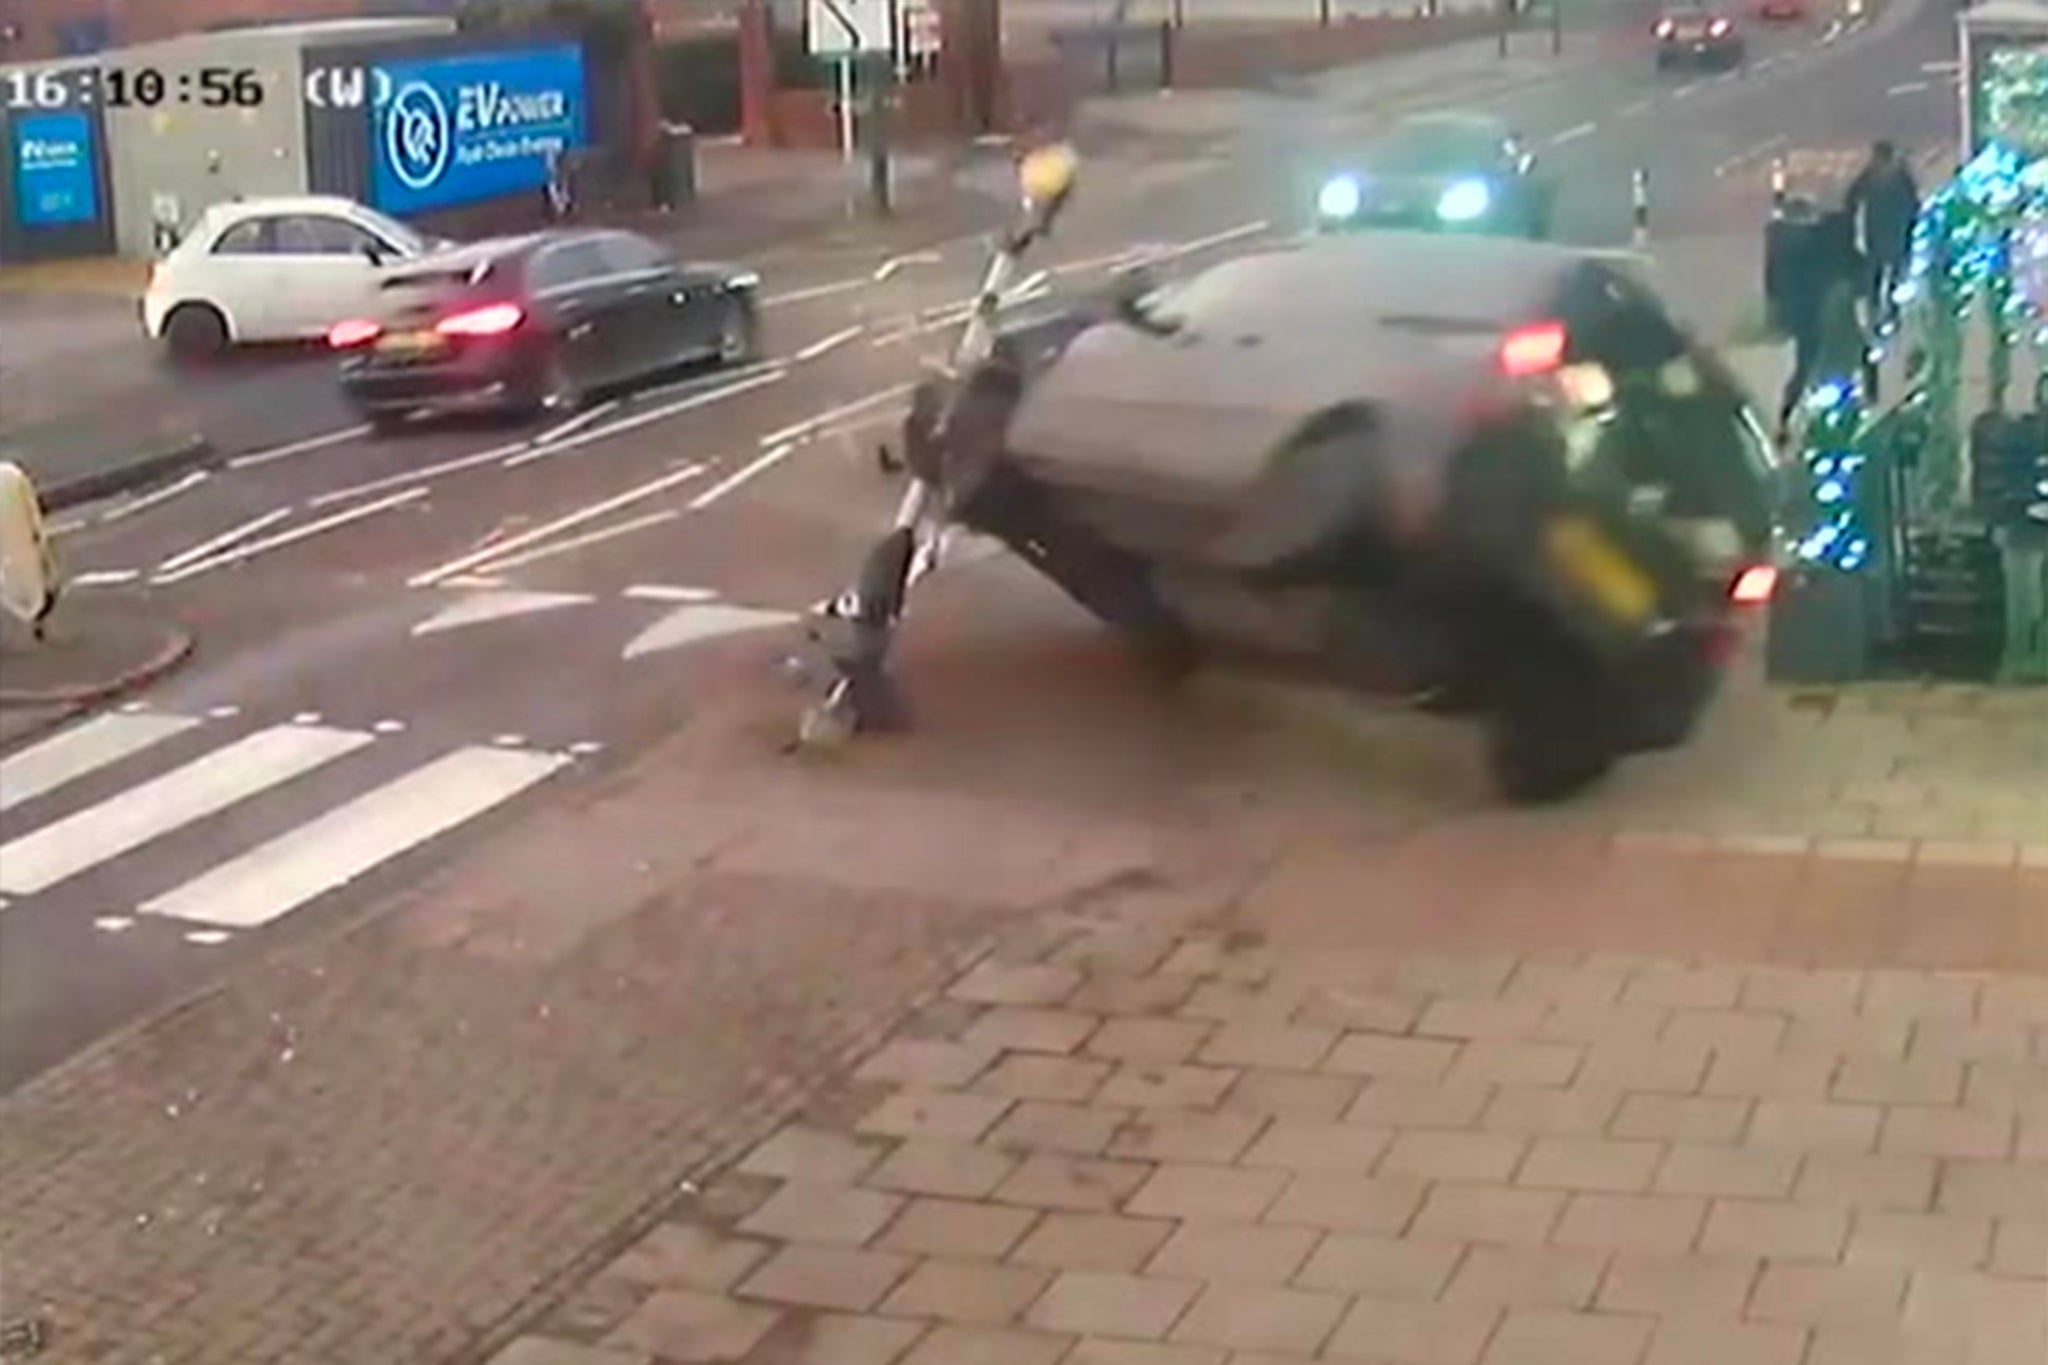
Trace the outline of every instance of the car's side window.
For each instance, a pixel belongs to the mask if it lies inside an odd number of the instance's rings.
[[[626,233],[611,233],[598,239],[600,251],[612,273],[625,274],[637,274],[664,268],[670,264],[670,259],[654,242]]]
[[[341,218],[323,215],[296,215],[278,219],[276,225],[276,250],[281,254],[305,256],[359,256],[372,250],[388,255],[390,246],[362,228]]]
[[[273,220],[265,218],[251,218],[231,226],[216,239],[210,254],[225,256],[245,256],[269,254],[272,250],[273,237],[271,231]]]
[[[535,290],[540,292],[567,289],[616,272],[594,240],[579,239],[547,247],[535,257],[529,269],[529,277]]]

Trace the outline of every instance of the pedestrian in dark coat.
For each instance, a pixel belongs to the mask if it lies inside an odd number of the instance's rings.
[[[1891,295],[1904,277],[1908,263],[1913,226],[1920,209],[1920,193],[1910,165],[1889,140],[1876,141],[1868,159],[1848,188],[1844,205],[1857,221],[1870,270],[1872,320],[1881,322],[1891,317]]]

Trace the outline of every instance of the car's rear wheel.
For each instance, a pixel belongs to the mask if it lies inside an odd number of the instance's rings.
[[[218,358],[228,348],[229,330],[225,317],[213,306],[201,303],[183,303],[173,309],[164,323],[163,338],[168,354],[175,362],[187,364],[201,363]]]
[[[524,405],[530,418],[539,419],[567,415],[581,409],[587,397],[567,363],[559,353],[551,351],[539,362]]]
[[[1569,799],[1595,784],[1611,770],[1618,756],[1612,737],[1603,690],[1592,660],[1557,632],[1529,616],[1510,624],[1496,640],[1498,674],[1489,734],[1488,758],[1493,779],[1504,798],[1521,804],[1542,804]]]

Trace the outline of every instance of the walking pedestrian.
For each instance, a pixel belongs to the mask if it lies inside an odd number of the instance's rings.
[[[1875,141],[1868,159],[1848,188],[1844,206],[1856,218],[1869,267],[1870,315],[1874,327],[1890,322],[1893,311],[1892,293],[1903,280],[1907,266],[1913,226],[1920,209],[1919,189],[1909,163],[1889,140]]]
[[[1767,287],[1774,317],[1793,342],[1793,365],[1781,395],[1777,427],[1779,444],[1790,443],[1792,414],[1808,393],[1821,384],[1861,382],[1867,395],[1874,397],[1875,376],[1868,358],[1868,339],[1858,311],[1865,271],[1863,259],[1855,247],[1853,218],[1847,208],[1823,214],[1812,200],[1801,197],[1787,202],[1785,220],[1788,230],[1767,262]]]

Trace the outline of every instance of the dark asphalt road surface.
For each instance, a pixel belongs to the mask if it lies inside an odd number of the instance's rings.
[[[980,245],[963,240],[875,281],[868,270],[770,276],[769,363],[741,373],[686,376],[543,433],[471,426],[370,442],[333,413],[325,378],[295,369],[274,395],[309,418],[302,442],[250,453],[214,475],[80,515],[60,544],[86,591],[145,594],[199,630],[197,661],[126,709],[5,757],[0,791],[0,1085],[8,1088],[286,935],[312,931],[413,883],[460,840],[518,840],[526,813],[621,771],[648,739],[687,724],[719,696],[776,689],[791,614],[836,588],[899,491],[871,455],[919,358],[947,337],[932,319],[971,291]],[[1925,147],[1954,138],[1952,13],[1938,3],[1825,36],[1819,26],[1759,35],[1746,70],[1725,76],[1656,73],[1644,45],[1484,102],[1510,116],[1561,178],[1560,231],[1588,246],[1628,244],[1630,169],[1650,169],[1656,236],[1676,240],[1758,230],[1772,155],[1832,166],[1878,135]],[[1057,289],[1087,288],[1135,249],[1167,247],[1190,265],[1296,230],[1318,174],[1395,110],[1262,103],[1257,120],[1194,165],[1095,164],[1058,239],[1039,262]],[[1032,664],[1030,643],[1087,631],[1014,569],[969,557],[913,631],[935,728],[987,722],[1010,704],[1043,716],[1046,673],[1073,651],[1062,645]],[[966,708],[946,688],[989,683],[965,643],[1007,635],[1008,697],[984,691]],[[1055,762],[1045,731],[1025,722],[977,755],[1015,765]],[[1688,308],[1753,293],[1756,277],[1698,278],[1673,283]]]

